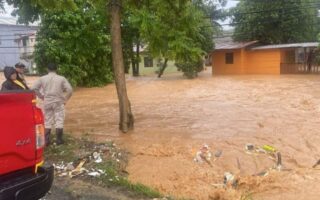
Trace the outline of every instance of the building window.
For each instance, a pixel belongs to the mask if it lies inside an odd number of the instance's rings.
[[[288,63],[290,64],[295,63],[296,58],[295,55],[295,50],[289,50],[285,52],[285,58],[284,63]]]
[[[144,57],[144,67],[153,67],[153,58],[151,57]]]
[[[233,53],[226,53],[225,56],[225,63],[228,64],[233,64],[234,62],[234,60]]]
[[[22,39],[23,47],[27,47],[27,42],[29,38],[27,37],[23,37]]]

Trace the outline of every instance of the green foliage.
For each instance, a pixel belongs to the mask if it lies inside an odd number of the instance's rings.
[[[162,195],[156,190],[140,183],[133,183],[129,181],[127,177],[121,176],[120,176],[116,170],[116,168],[112,166],[112,164],[106,162],[99,168],[106,171],[106,175],[105,175],[100,178],[103,183],[109,186],[112,185],[119,186],[129,190],[133,192],[134,194],[144,196],[142,197],[157,198],[162,197]]]
[[[202,71],[203,69],[203,62],[200,58],[198,61],[185,61],[180,63],[176,62],[175,64],[179,71],[182,71],[187,78],[193,78],[197,77],[198,72]]]
[[[207,6],[201,1],[196,2],[175,0],[171,1],[154,0],[149,2],[132,11],[134,17],[132,17],[132,23],[139,27],[141,36],[148,45],[148,49],[154,57],[166,58],[171,60],[175,60],[178,63],[197,63],[204,54],[213,48],[213,41],[212,37],[215,30],[210,19],[206,17],[206,13],[202,7]],[[190,64],[187,64],[180,68],[184,73],[185,71],[188,75],[190,70],[194,73],[198,73],[198,70],[191,70],[198,67],[193,67],[189,70],[185,69]]]
[[[72,11],[67,10],[63,11],[48,10],[41,16],[42,20],[39,33],[38,31],[37,44],[35,50],[35,59],[40,73],[46,72],[46,64],[49,62],[55,62],[59,64],[59,73],[67,77],[74,86],[101,86],[113,80],[111,64],[111,51],[110,46],[107,45],[110,41],[106,25],[106,18],[104,14],[100,13],[92,6],[83,0],[78,0],[78,8]]]
[[[12,13],[11,14],[18,17],[18,23],[25,24],[39,20],[39,15],[41,11],[41,9],[39,6],[39,5],[34,4],[32,0],[23,0],[25,1],[17,0],[6,0],[8,4],[14,7],[14,9]]]
[[[215,1],[209,0],[193,0],[194,4],[195,5],[203,12],[204,12],[206,18],[210,19],[210,20],[212,24],[215,29],[219,28],[219,29],[215,31],[222,31],[222,27],[218,22],[218,20],[225,20],[228,15],[228,13],[225,9],[221,9],[226,6],[227,0],[219,0]]]
[[[124,58],[124,62],[125,68],[129,71],[130,66],[131,62],[138,63],[140,58],[139,58],[133,50],[136,45],[140,42],[140,32],[138,28],[135,24],[132,23],[132,18],[136,17],[131,13],[131,7],[127,5],[125,9],[123,10],[122,19],[122,45]],[[133,74],[135,74],[134,71]]]
[[[67,162],[71,162],[77,159],[78,157],[74,154],[75,149],[79,149],[80,147],[79,143],[77,143],[75,139],[68,134],[65,134],[64,136],[64,140],[65,144],[63,145],[58,146],[54,145],[53,144],[45,148],[45,154],[44,152],[45,160],[49,160],[53,162],[63,162],[61,161]],[[53,141],[57,140],[54,134],[51,138],[52,142]]]
[[[196,0],[192,1],[184,0],[155,0],[149,1],[131,0],[123,1],[122,18],[123,49],[125,66],[129,66],[129,62],[138,62],[136,56],[132,50],[135,45],[140,43],[148,45],[148,51],[155,57],[164,58],[177,61],[177,63],[197,63],[201,58],[204,55],[213,48],[213,33],[219,31],[221,27],[217,26],[216,20],[226,17],[224,11],[218,11],[218,5],[224,5],[227,0],[220,0],[216,2],[209,0]],[[104,75],[103,71],[104,67],[98,68],[88,64],[87,56],[96,61],[99,56],[93,57],[102,53],[96,53],[100,49],[93,46],[94,42],[88,42],[90,45],[85,44],[87,40],[92,41],[94,37],[99,38],[105,42],[105,48],[110,48],[108,39],[102,38],[107,32],[105,27],[96,32],[95,36],[86,33],[91,31],[85,28],[75,28],[80,26],[85,27],[87,23],[82,23],[81,18],[85,18],[90,19],[91,12],[86,11],[102,9],[97,13],[102,13],[106,11],[105,5],[110,1],[106,0],[94,0],[90,1],[76,0],[58,0],[53,2],[49,0],[28,0],[24,1],[14,0],[7,0],[16,7],[15,13],[20,16],[19,20],[25,23],[36,20],[40,12],[42,19],[43,27],[39,34],[44,38],[39,40],[37,48],[37,61],[42,67],[48,59],[57,61],[61,67],[60,72],[72,78],[73,84],[86,85],[101,85],[104,81],[96,83],[88,82],[88,77],[94,68],[100,75]],[[51,33],[46,33],[53,27],[58,30]],[[107,13],[104,15],[105,21],[105,25],[109,23],[105,20],[108,18]],[[85,2],[88,8],[82,7]],[[97,23],[92,20],[91,24]],[[109,80],[110,77],[104,77]],[[181,68],[182,72],[185,67]]]
[[[32,3],[38,5],[43,8],[58,10],[63,10],[67,9],[72,10],[77,8],[77,3],[81,2],[81,0],[32,0]]]
[[[269,1],[251,0],[242,0],[232,12],[234,17],[233,22],[235,25],[234,39],[237,41],[243,41],[258,40],[263,43],[271,44],[300,42],[315,41],[319,30],[319,19],[317,16],[318,12],[316,7],[320,4],[312,0],[291,1],[275,0],[270,3]]]

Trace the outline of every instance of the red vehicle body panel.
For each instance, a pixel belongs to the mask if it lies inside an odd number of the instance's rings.
[[[35,110],[35,106],[34,102],[35,96],[33,92],[17,92],[15,93],[0,93],[0,175],[15,171],[21,169],[35,166],[42,158],[42,151],[37,153],[36,147],[35,120],[34,114]]]

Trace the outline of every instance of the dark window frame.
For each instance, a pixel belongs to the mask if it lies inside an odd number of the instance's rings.
[[[144,67],[146,68],[150,68],[148,67],[152,68],[154,66],[153,63],[153,58],[150,56],[144,56]]]
[[[225,63],[228,64],[234,64],[234,53],[232,52],[228,52],[226,53],[225,54]]]
[[[23,47],[27,47],[28,43],[29,37],[23,37],[22,40],[22,45]]]

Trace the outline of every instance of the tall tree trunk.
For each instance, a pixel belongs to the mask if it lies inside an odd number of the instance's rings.
[[[135,76],[136,67],[136,63],[134,55],[133,54],[131,59],[132,65],[132,75]]]
[[[141,75],[139,74],[139,70],[140,56],[140,41],[138,37],[137,43],[136,46],[137,44],[136,53],[136,59],[137,57],[136,62],[136,70],[134,75],[137,76]]]
[[[131,48],[130,55],[132,70],[132,75],[134,75],[136,69],[135,64],[135,59],[134,46],[133,42],[131,43],[130,44],[130,50]]]
[[[130,62],[131,61],[127,60],[126,59],[125,64],[124,70],[125,74],[129,74],[130,64]]]
[[[117,91],[119,102],[120,120],[119,125],[119,129],[124,133],[128,132],[131,128],[132,130],[134,125],[134,120],[133,115],[131,111],[131,106],[127,94],[125,78],[124,69],[124,65],[122,48],[121,41],[121,30],[120,26],[121,22],[120,17],[122,1],[120,0],[111,0],[110,4],[111,8],[111,23],[112,57],[112,61],[114,72],[115,80]]]
[[[164,63],[159,72],[158,77],[159,78],[163,75],[165,68],[166,70],[168,60],[166,57]]]

